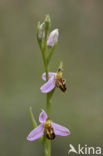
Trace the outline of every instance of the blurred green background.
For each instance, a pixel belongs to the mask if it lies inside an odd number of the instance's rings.
[[[29,106],[32,106],[35,117],[37,121],[41,108],[45,108],[45,95],[40,92],[40,87],[43,83],[41,76],[44,71],[43,63],[39,47],[36,38],[36,26],[38,21],[43,21],[46,14],[50,14],[52,22],[51,30],[58,28],[60,33],[59,39],[59,43],[56,48],[50,65],[50,71],[56,71],[61,60],[64,62],[64,77],[67,81],[67,91],[64,95],[58,88],[52,100],[52,120],[69,128],[71,132],[71,135],[67,137],[59,137],[58,135],[52,143],[52,155],[55,156],[57,155],[64,156],[68,155],[69,144],[73,144],[77,148],[77,144],[92,146],[103,146],[103,66],[103,1],[89,0],[80,1],[72,0],[0,0],[0,156],[38,156],[42,155],[43,149],[38,141],[33,142],[29,142],[25,139],[32,128],[31,121],[29,115]]]

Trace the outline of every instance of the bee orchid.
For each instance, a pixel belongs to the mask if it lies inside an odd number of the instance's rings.
[[[60,88],[64,93],[66,90],[66,82],[62,77],[62,72],[60,68],[57,73],[51,72],[48,73],[49,80],[42,86],[41,87],[40,89],[42,93],[47,93],[54,89],[56,87]],[[42,76],[42,78],[45,82],[46,80],[46,73],[43,73]]]
[[[54,139],[56,135],[65,136],[69,135],[70,133],[69,129],[66,128],[62,126],[51,121],[48,117],[45,111],[43,109],[39,116],[39,121],[41,124],[37,127],[31,131],[27,138],[28,141],[33,141],[38,139],[42,136],[45,135],[48,139],[52,140]]]

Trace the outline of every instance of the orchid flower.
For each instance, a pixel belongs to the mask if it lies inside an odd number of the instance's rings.
[[[49,80],[42,86],[41,87],[40,89],[42,93],[47,93],[54,89],[55,87],[59,87],[64,93],[66,90],[65,80],[62,78],[62,72],[60,68],[57,73],[51,72],[48,73]],[[46,73],[43,73],[42,76],[42,78],[45,82],[46,80]]]
[[[52,31],[49,36],[47,42],[47,46],[49,47],[53,47],[56,42],[58,41],[59,33],[58,29],[56,29]]]
[[[55,138],[55,135],[66,136],[70,134],[70,133],[69,129],[66,128],[62,126],[51,121],[48,117],[45,111],[43,109],[39,116],[39,121],[41,124],[31,131],[27,138],[27,140],[32,141],[39,139],[40,137],[44,135],[49,139],[51,140]]]

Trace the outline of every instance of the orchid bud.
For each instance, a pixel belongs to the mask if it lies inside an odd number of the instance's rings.
[[[47,38],[48,33],[51,23],[50,16],[48,15],[47,14],[44,21],[45,25],[45,38]]]
[[[58,29],[56,29],[52,31],[49,36],[47,42],[47,46],[49,47],[53,47],[56,42],[58,41],[59,33]]]
[[[38,38],[41,40],[45,38],[45,26],[44,25],[46,24],[43,23],[42,24],[41,23],[39,27]]]

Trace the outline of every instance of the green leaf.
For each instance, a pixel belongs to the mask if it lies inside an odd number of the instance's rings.
[[[37,126],[37,124],[35,120],[34,116],[32,112],[32,107],[29,108],[30,112],[30,116],[32,123],[33,127],[36,128]]]

